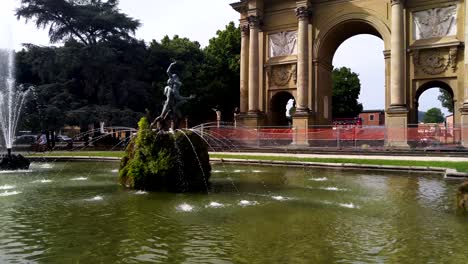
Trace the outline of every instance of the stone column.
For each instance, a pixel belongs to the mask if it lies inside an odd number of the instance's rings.
[[[391,20],[391,37],[390,72],[391,76],[390,87],[390,105],[387,112],[386,127],[386,143],[387,147],[405,148],[409,148],[407,143],[408,135],[408,109],[406,105],[405,76],[405,65],[404,22],[404,17],[403,6],[404,0],[391,0],[392,15]]]
[[[464,58],[464,93],[463,104],[461,110],[461,139],[463,147],[468,147],[468,44],[467,46],[468,40],[468,1],[465,0],[465,10],[464,14],[465,18],[465,34],[464,39],[465,37]],[[454,109],[455,112],[459,109]]]
[[[298,19],[298,43],[297,66],[297,93],[296,104],[297,112],[309,112],[308,106],[309,68],[309,60],[308,29],[310,10],[306,7],[298,7],[296,10],[296,15]]]
[[[240,113],[246,113],[249,109],[249,52],[249,26],[250,25],[246,24],[241,26],[241,45],[240,78]]]
[[[391,28],[391,96],[390,101],[391,107],[405,107],[405,103],[404,96],[405,92],[404,89],[405,85],[404,80],[404,56],[405,52],[404,47],[404,37],[403,4],[403,0],[391,0],[392,17]]]
[[[464,38],[465,38],[464,56],[465,66],[464,64],[465,69],[464,80],[464,95],[463,108],[468,110],[468,46],[468,1],[465,0],[465,10],[464,14],[465,18],[465,34]]]
[[[248,19],[250,30],[249,60],[248,85],[248,109],[249,113],[259,113],[259,97],[259,53],[259,30],[260,18],[257,16],[249,16]]]

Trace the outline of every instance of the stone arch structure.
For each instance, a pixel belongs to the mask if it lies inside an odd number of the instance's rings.
[[[408,147],[406,128],[415,121],[418,91],[426,84],[437,82],[446,83],[453,91],[455,102],[455,124],[462,127],[462,143],[468,147],[468,76],[468,50],[463,47],[468,38],[468,0],[314,0],[241,0],[231,6],[240,13],[240,25],[242,33],[240,92],[241,96],[239,122],[250,126],[267,125],[272,122],[270,102],[271,96],[279,91],[286,91],[292,94],[296,99],[297,110],[293,118],[294,127],[300,128],[331,123],[331,80],[330,75],[332,58],[339,45],[348,38],[358,34],[371,34],[383,39],[385,48],[384,55],[385,64],[386,126],[396,132],[388,133],[386,145],[390,147]],[[307,144],[309,138],[305,135],[294,140],[296,144]]]

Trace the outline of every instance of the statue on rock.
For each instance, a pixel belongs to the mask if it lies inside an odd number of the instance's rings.
[[[183,84],[177,74],[171,72],[171,68],[178,62],[172,62],[168,68],[167,71],[169,78],[167,82],[167,85],[164,89],[164,95],[166,96],[166,100],[161,113],[153,122],[151,125],[151,129],[156,127],[163,130],[167,130],[167,121],[172,121],[173,125],[172,129],[177,129],[180,121],[182,117],[180,110],[181,105],[187,101],[187,100],[195,98],[193,95],[186,97],[180,95],[180,88]]]
[[[204,139],[192,130],[177,129],[182,116],[180,112],[180,106],[195,96],[186,97],[180,96],[179,89],[182,84],[177,74],[172,74],[171,69],[177,62],[173,62],[166,71],[169,76],[164,92],[166,99],[162,112],[150,125],[146,118],[142,118],[139,123],[138,133],[131,141],[126,149],[125,155],[122,159],[119,172],[119,180],[122,185],[132,189],[152,191],[161,191],[181,193],[186,192],[209,192],[211,167],[209,159],[208,147]],[[172,121],[172,131],[169,126],[168,121]]]

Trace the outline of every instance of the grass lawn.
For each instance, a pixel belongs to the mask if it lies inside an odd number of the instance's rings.
[[[360,159],[338,158],[305,158],[293,157],[261,156],[233,155],[211,154],[210,157],[213,158],[223,158],[227,159],[229,158],[242,159],[263,160],[290,161],[328,163],[350,163],[355,164],[378,165],[407,166],[433,167],[450,168],[455,169],[460,172],[468,172],[468,162],[457,162],[435,161],[425,161],[403,160],[392,160],[370,159]]]
[[[283,161],[289,161],[329,163],[348,163],[357,164],[380,165],[407,166],[435,167],[450,168],[455,169],[460,172],[468,172],[468,162],[457,162],[435,161],[425,161],[403,160],[390,160],[368,159],[331,158],[307,158],[289,157],[267,156],[255,156],[236,154],[231,155],[217,154],[211,154],[210,158],[222,158],[227,159],[229,158],[242,159],[261,160],[266,161],[270,160]],[[71,152],[67,151],[59,151],[55,152],[50,152],[27,155],[31,157],[55,156],[62,157],[70,156],[89,157],[123,157],[124,153],[123,151],[75,151]]]

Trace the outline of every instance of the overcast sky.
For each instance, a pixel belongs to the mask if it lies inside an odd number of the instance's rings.
[[[142,26],[136,33],[137,39],[143,39],[148,42],[153,39],[160,40],[166,35],[172,36],[177,35],[198,41],[202,46],[206,46],[210,38],[215,37],[217,29],[222,29],[231,21],[238,22],[239,14],[228,5],[236,0],[202,0],[198,1],[192,0],[120,0],[120,9],[130,16],[140,20]],[[384,76],[383,41],[373,36],[367,35],[360,35],[347,40],[340,46],[335,55],[333,63],[335,67],[347,66],[359,75],[362,86],[360,100],[363,104],[365,109],[384,109]],[[49,45],[47,30],[37,30],[31,21],[26,25],[24,20],[17,21],[14,15],[14,9],[18,6],[19,0],[0,0],[0,48],[13,47],[20,50],[22,43],[31,43],[39,45]],[[431,89],[422,95],[420,101],[420,110],[424,111],[433,107],[443,108],[437,98],[439,93],[438,89]]]

